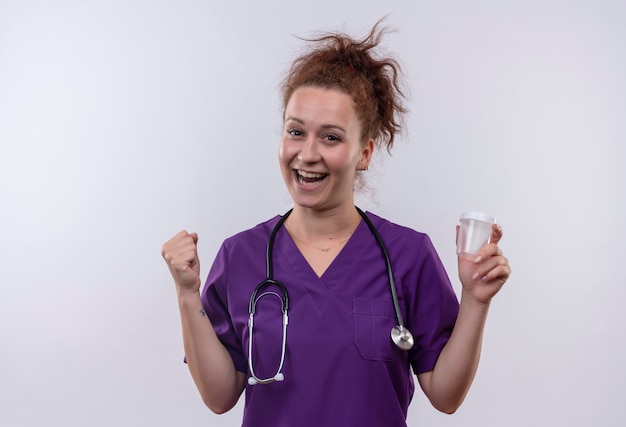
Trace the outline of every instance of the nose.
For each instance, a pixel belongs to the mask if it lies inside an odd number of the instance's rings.
[[[317,141],[314,136],[308,136],[305,141],[302,142],[301,148],[297,156],[297,159],[306,163],[315,163],[321,160],[321,157],[318,146]]]

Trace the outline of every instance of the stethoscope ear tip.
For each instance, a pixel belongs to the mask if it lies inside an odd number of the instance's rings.
[[[258,379],[258,378],[254,376],[250,376],[248,379],[248,384],[252,386],[260,383],[261,384],[267,384],[271,383],[275,381],[280,382],[284,381],[284,375],[280,372],[278,372],[274,377],[266,379]]]

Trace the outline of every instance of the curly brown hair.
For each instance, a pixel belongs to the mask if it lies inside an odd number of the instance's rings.
[[[404,115],[407,111],[402,102],[405,96],[401,88],[401,69],[397,60],[391,57],[379,57],[372,52],[380,43],[386,29],[380,27],[384,18],[377,22],[365,38],[357,40],[343,33],[326,33],[316,38],[302,40],[315,44],[312,48],[294,61],[281,86],[284,109],[295,90],[304,86],[308,86],[339,90],[351,96],[355,105],[355,111],[362,124],[362,143],[372,138],[378,146],[384,145],[390,153],[396,135],[400,130]]]

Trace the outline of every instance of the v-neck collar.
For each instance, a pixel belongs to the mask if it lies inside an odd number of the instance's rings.
[[[279,249],[286,260],[294,276],[295,281],[311,296],[319,310],[322,311],[330,295],[339,290],[346,281],[355,262],[368,245],[367,239],[371,235],[367,225],[362,218],[354,232],[335,258],[324,272],[321,277],[317,275],[285,228],[281,228],[276,236],[277,244],[274,249]]]

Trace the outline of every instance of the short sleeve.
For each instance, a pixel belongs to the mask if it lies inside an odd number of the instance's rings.
[[[424,235],[415,271],[415,276],[409,289],[405,289],[405,296],[408,300],[409,306],[407,310],[409,314],[407,325],[414,335],[416,345],[410,355],[412,368],[416,374],[433,370],[439,355],[450,338],[458,313],[459,305],[458,300],[444,267],[428,235]]]
[[[243,372],[247,372],[247,360],[242,348],[241,341],[234,327],[228,308],[228,296],[227,289],[228,279],[227,275],[228,271],[228,253],[226,245],[224,243],[219,250],[208,275],[201,297],[203,306],[209,318],[218,337],[231,356],[237,371]]]

